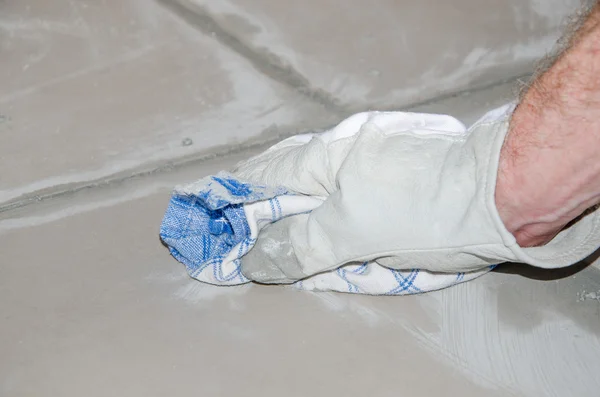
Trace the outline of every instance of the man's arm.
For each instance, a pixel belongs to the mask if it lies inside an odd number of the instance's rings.
[[[576,29],[562,40],[565,46],[552,65],[537,76],[525,93],[512,116],[510,129],[501,152],[499,172],[495,195],[497,208],[506,227],[514,235],[521,246],[526,247],[542,245],[548,242],[563,228],[589,208],[600,203],[600,2],[595,1],[582,18]]]

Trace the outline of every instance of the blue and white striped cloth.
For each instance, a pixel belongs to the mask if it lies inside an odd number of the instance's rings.
[[[227,172],[222,172],[216,175],[203,178],[192,184],[175,189],[160,229],[160,236],[174,257],[185,265],[190,276],[200,281],[216,285],[236,285],[252,282],[242,274],[241,259],[254,245],[260,231],[264,226],[288,216],[311,211],[322,203],[322,198],[291,194],[283,188],[256,185],[240,179]],[[473,279],[490,271],[493,267],[475,272],[463,273],[435,273],[417,269],[411,270],[396,270],[384,267],[373,261],[360,264],[350,264],[328,272],[318,274],[296,282],[293,286],[303,290],[330,291],[376,295],[403,295],[420,293],[444,288]]]

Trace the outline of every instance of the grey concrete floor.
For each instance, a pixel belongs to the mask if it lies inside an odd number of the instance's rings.
[[[520,265],[504,265],[489,275],[453,288],[419,296],[372,297],[302,292],[280,286],[213,287],[191,280],[158,240],[158,228],[173,186],[225,169],[287,135],[329,126],[357,109],[394,108],[453,114],[467,123],[512,98],[517,77],[531,72],[531,62],[546,51],[569,2],[502,2],[492,18],[476,2],[457,0],[445,10],[450,22],[436,20],[434,2],[383,2],[373,7],[341,7],[341,2],[307,3],[306,8],[321,10],[317,16],[292,3],[225,1],[220,2],[127,0],[120,2],[11,0],[0,2],[0,56],[9,62],[0,62],[0,253],[0,396],[166,396],[191,394],[205,396],[439,396],[597,396],[600,389],[600,271],[588,261],[560,271],[543,271]],[[413,41],[422,19],[451,37],[451,41]],[[399,52],[377,46],[389,36],[407,41]],[[440,53],[410,50],[438,45]],[[464,18],[463,8],[470,7],[477,18]],[[335,21],[328,41],[320,39]]]
[[[213,287],[193,281],[160,243],[156,234],[172,186],[201,174],[216,172],[250,153],[242,153],[236,157],[186,165],[174,171],[132,179],[124,183],[79,192],[2,214],[0,222],[0,250],[4,255],[0,271],[0,358],[0,394],[8,396],[71,395],[105,396],[109,395],[150,396],[196,394],[211,396],[399,395],[422,396],[448,395],[483,396],[594,396],[600,388],[600,304],[592,292],[600,290],[600,271],[584,265],[550,273],[516,265],[503,265],[499,270],[469,283],[434,293],[399,298],[301,292],[289,288],[252,285],[241,287]]]

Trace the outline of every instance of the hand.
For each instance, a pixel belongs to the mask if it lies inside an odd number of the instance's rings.
[[[558,267],[572,264],[591,253],[600,239],[596,216],[590,218],[544,249],[526,250],[519,247],[511,233],[505,228],[495,207],[494,196],[499,155],[508,127],[508,119],[483,120],[468,131],[452,117],[394,112],[384,113],[373,112],[355,116],[324,135],[315,136],[308,142],[284,142],[241,165],[235,173],[242,178],[267,185],[282,186],[297,193],[325,197],[324,203],[310,213],[297,215],[275,223],[262,231],[254,248],[242,258],[242,270],[247,277],[261,282],[284,282],[309,276],[350,263],[374,260],[382,266],[397,269],[422,269],[439,272],[463,272],[477,270],[506,261],[519,261],[542,267]],[[279,270],[271,273],[260,272],[267,267]]]

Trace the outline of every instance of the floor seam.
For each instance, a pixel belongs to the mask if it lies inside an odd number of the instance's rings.
[[[308,79],[292,67],[283,62],[280,57],[266,49],[258,49],[249,45],[220,25],[204,7],[185,0],[155,0],[169,10],[182,20],[206,35],[213,37],[223,45],[236,53],[252,64],[258,71],[271,79],[291,88],[311,101],[322,106],[327,110],[339,116],[348,114],[350,110],[341,104],[339,100],[325,91],[311,87]]]
[[[45,192],[35,191],[0,204],[0,214],[8,212],[44,201],[60,198],[86,190],[112,186],[138,178],[175,171],[185,166],[197,163],[199,165],[211,160],[228,157],[241,153],[268,147],[292,135],[310,132],[314,131],[294,131],[296,132],[283,133],[268,139],[237,145],[224,145],[219,149],[213,149],[207,152],[202,152],[180,157],[175,159],[160,161],[158,165],[148,165],[128,170],[94,180],[51,187]]]

